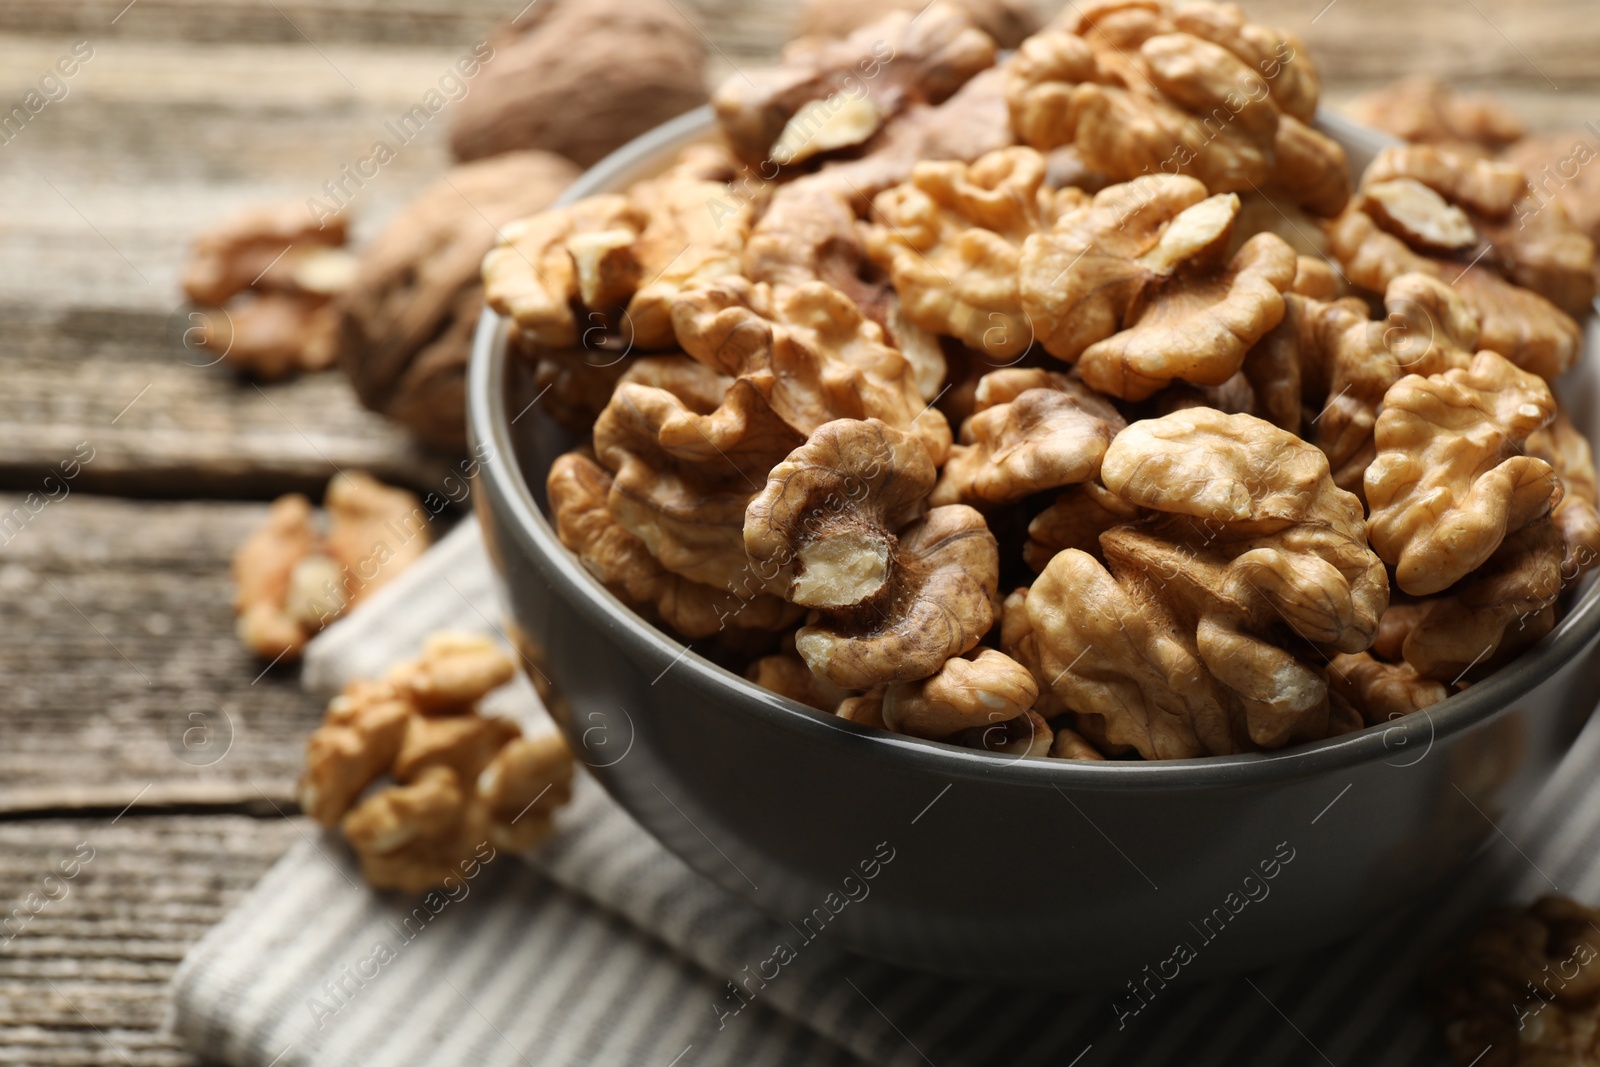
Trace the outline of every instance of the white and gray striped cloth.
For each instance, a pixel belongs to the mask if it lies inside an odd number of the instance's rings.
[[[790,936],[788,929],[702,879],[645,833],[591,779],[582,779],[556,839],[529,858],[497,857],[448,896],[413,899],[368,891],[336,836],[309,837],[291,850],[233,912],[194,948],[175,977],[175,1033],[201,1057],[240,1067],[307,1064],[701,1067],[705,1065],[1112,1065],[1411,1065],[1449,1062],[1419,1005],[1415,975],[1434,949],[1492,899],[1524,900],[1554,890],[1590,901],[1600,896],[1600,732],[1591,727],[1538,800],[1491,839],[1449,898],[1398,916],[1351,942],[1246,976],[1182,990],[1119,1029],[1108,998],[978,986],[919,974],[844,954],[822,937],[804,947],[776,980],[738,1000],[728,981]],[[475,527],[469,519],[405,575],[315,641],[305,664],[307,684],[323,691],[415,653],[424,634],[440,628],[493,629],[501,613]],[[536,728],[552,728],[528,686],[520,682],[492,699]]]

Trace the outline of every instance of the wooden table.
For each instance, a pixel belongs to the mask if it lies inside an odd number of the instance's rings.
[[[0,1063],[182,1064],[192,1060],[161,1032],[168,979],[185,951],[307,827],[291,802],[304,738],[320,715],[289,668],[263,669],[233,638],[227,560],[275,493],[319,489],[337,465],[426,489],[437,482],[440,461],[358,406],[337,373],[263,387],[177,359],[171,339],[177,276],[191,233],[252,200],[310,197],[461,54],[521,3],[406,0],[0,0],[0,98],[8,110],[76,40],[94,49],[68,88],[0,152],[0,523],[19,506],[27,518],[0,529],[0,921],[0,1040]],[[1600,27],[1585,0],[1264,0],[1251,10],[1304,36],[1322,64],[1332,102],[1408,70],[1436,72],[1504,91],[1536,128],[1600,119]],[[709,78],[769,57],[785,38],[794,9],[784,0],[673,0],[712,43]],[[363,237],[447,166],[441,122],[400,153],[353,204]],[[94,453],[65,494],[47,477],[84,445]]]

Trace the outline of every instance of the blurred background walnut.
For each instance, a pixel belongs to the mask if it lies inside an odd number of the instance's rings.
[[[431,543],[430,515],[412,493],[383,485],[366,474],[352,471],[340,474],[330,481],[325,496],[327,531],[320,530],[308,500],[296,493],[275,500],[264,523],[239,547],[233,559],[234,605],[240,638],[256,655],[273,660],[297,658],[307,639],[411,565]]]
[[[796,28],[796,36],[844,37],[860,27],[876,20],[889,11],[899,10],[917,14],[928,6],[928,0],[876,0],[870,4],[857,0],[808,0]],[[1015,48],[1025,38],[1039,28],[1041,21],[1035,5],[1026,0],[949,0],[972,24],[993,38],[1000,48]]]
[[[398,214],[364,250],[349,289],[339,303],[338,349],[341,363],[365,406],[396,419],[429,444],[457,451],[465,449],[465,376],[472,338],[483,303],[480,262],[498,238],[498,227],[545,207],[579,172],[568,160],[543,152],[517,152],[457,167]]]
[[[343,249],[347,239],[346,218],[337,214],[318,224],[305,205],[294,201],[250,207],[197,236],[182,281],[186,296],[197,304],[218,307],[219,314],[208,315],[185,339],[214,352],[225,364],[267,381],[294,373],[326,369],[335,359],[333,299],[348,287],[354,274],[354,258]]]
[[[1446,1045],[1458,1064],[1485,1067],[1514,1067],[1518,1064],[1580,1067],[1600,1057],[1600,911],[1565,898],[1546,896],[1525,907],[1501,907],[1487,914],[1461,945],[1444,950],[1431,962],[1426,977],[1429,1007],[1442,1028]]]
[[[1524,126],[1512,110],[1502,101],[1491,95],[1463,93],[1430,76],[1415,74],[1361,96],[1344,109],[1353,119],[1412,143],[1431,144],[1470,154],[1490,155],[1524,137]]]
[[[633,138],[707,101],[704,79],[704,38],[671,0],[546,0],[530,7],[489,42],[495,51],[470,95],[457,104],[450,146],[457,160],[470,161],[514,150],[535,149],[557,153],[586,168]]]

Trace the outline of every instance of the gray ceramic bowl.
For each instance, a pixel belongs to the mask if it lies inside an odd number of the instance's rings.
[[[1185,980],[1254,967],[1347,935],[1448,879],[1553,770],[1600,696],[1600,598],[1591,587],[1554,633],[1508,668],[1441,704],[1388,726],[1275,753],[1166,762],[1081,762],[1002,757],[899,737],[828,716],[762,690],[652,627],[607,592],[562,546],[545,518],[544,482],[551,460],[571,443],[545,418],[517,364],[506,357],[504,322],[485,314],[469,373],[469,419],[474,444],[489,454],[476,500],[511,612],[531,652],[570,704],[566,735],[609,792],[648,830],[705,877],[796,929],[846,895],[871,894],[829,916],[824,937],[862,953],[919,968],[1008,982],[1110,990],[1141,978],[1147,966],[1170,972],[1176,944],[1188,943],[1179,974]],[[680,146],[710,134],[710,115],[702,109],[638,139],[581,177],[563,199],[616,190],[663,167]],[[1590,438],[1596,437],[1595,367],[1591,358],[1562,385]],[[1360,167],[1373,148],[1372,135],[1329,122]]]

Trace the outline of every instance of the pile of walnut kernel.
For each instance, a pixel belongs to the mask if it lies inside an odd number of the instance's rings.
[[[1567,593],[1600,552],[1593,459],[1546,384],[1577,359],[1580,316],[1594,297],[1594,246],[1555,203],[1529,213],[1527,181],[1515,167],[1436,144],[1387,149],[1354,181],[1342,148],[1313,127],[1320,79],[1301,42],[1222,3],[1103,0],[1072,6],[1008,57],[954,5],[890,15],[839,40],[796,42],[777,70],[728,82],[713,98],[722,138],[688,150],[660,176],[513,223],[484,262],[485,301],[508,318],[544,408],[590,442],[556,461],[546,487],[559,536],[593,574],[636,610],[776,692],[863,724],[980,749],[1071,758],[1185,758],[1268,749],[1338,735],[1431,705],[1500,667],[1552,629]]]

